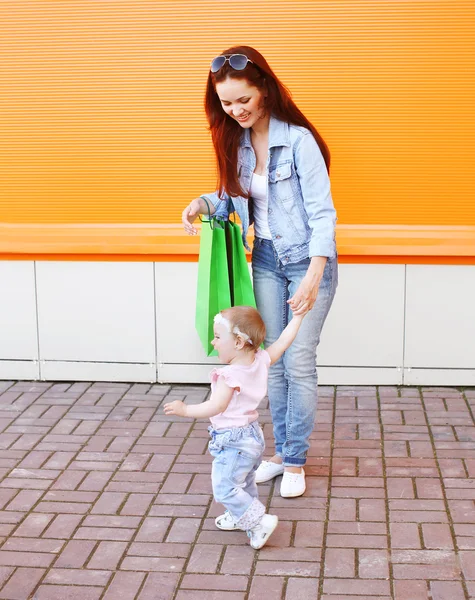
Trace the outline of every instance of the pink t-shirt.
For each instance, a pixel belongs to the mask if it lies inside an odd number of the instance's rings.
[[[226,410],[210,419],[212,426],[216,429],[224,429],[247,426],[258,418],[257,408],[260,403],[267,393],[268,372],[271,360],[267,351],[260,349],[256,352],[255,359],[251,365],[228,365],[224,367],[213,369],[210,374],[211,390],[214,391],[218,377],[223,376],[228,386],[236,389]]]

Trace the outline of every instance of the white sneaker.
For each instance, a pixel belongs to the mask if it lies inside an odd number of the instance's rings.
[[[270,480],[284,473],[284,467],[282,464],[278,464],[274,462],[263,460],[260,465],[256,471],[255,479],[256,483],[262,483]]]
[[[291,498],[300,496],[306,491],[305,472],[302,467],[301,473],[284,472],[282,480],[281,485],[280,493],[282,497],[287,498]]]
[[[239,530],[239,527],[236,526],[234,520],[228,510],[225,513],[219,516],[215,520],[215,524],[217,528],[221,530],[228,531]]]
[[[247,534],[250,539],[250,543],[251,547],[257,550],[264,546],[275,529],[278,523],[278,517],[274,515],[264,514],[261,519],[258,525],[247,531]]]

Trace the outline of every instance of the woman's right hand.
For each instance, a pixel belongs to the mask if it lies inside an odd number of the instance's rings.
[[[201,204],[201,199],[197,198],[192,201],[182,212],[182,222],[184,226],[185,231],[190,235],[196,235],[198,230],[192,225],[193,223],[201,212],[202,205]]]

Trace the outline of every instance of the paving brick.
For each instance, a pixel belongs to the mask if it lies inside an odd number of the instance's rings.
[[[180,585],[180,589],[198,589],[230,591],[246,591],[248,583],[248,578],[243,576],[229,575],[192,574],[186,574],[183,579]]]
[[[226,574],[237,574],[248,575],[251,571],[255,556],[254,550],[249,546],[227,546],[223,561],[220,568],[220,572]],[[190,570],[191,559],[187,569]],[[265,549],[269,551],[269,546]]]
[[[94,541],[86,540],[71,540],[65,547],[56,561],[55,566],[59,568],[82,568],[86,563],[96,544]]]
[[[265,598],[281,598],[285,579],[282,577],[273,577],[253,576],[249,597],[249,600],[262,600]]]
[[[274,481],[260,486],[261,497],[280,518],[279,526],[266,547],[256,554],[244,532],[225,532],[215,529],[214,518],[223,509],[211,500],[211,458],[205,450],[209,439],[206,421],[187,422],[165,416],[156,408],[166,395],[198,404],[209,392],[209,386],[157,386],[108,383],[44,384],[11,382],[5,406],[0,417],[0,537],[6,537],[0,552],[0,584],[10,579],[2,591],[25,598],[38,588],[36,599],[171,600],[179,581],[183,582],[174,599],[244,600],[249,585],[249,599],[317,597],[320,582],[324,588],[320,600],[390,600],[388,546],[391,541],[394,600],[456,600],[463,597],[462,568],[469,597],[475,597],[475,450],[475,427],[459,390],[448,388],[423,388],[424,407],[418,389],[379,386],[380,413],[376,386],[338,386],[335,422],[333,415],[334,387],[321,387],[316,429],[312,434],[307,463],[307,492],[301,499],[281,499]],[[266,399],[261,415],[270,454],[273,448],[271,417]],[[433,454],[431,435],[435,443],[442,481]],[[451,520],[460,554],[453,549]],[[319,581],[322,550],[325,554],[324,573]],[[30,588],[28,573],[41,575]],[[475,394],[465,393],[475,410]],[[449,503],[450,515],[445,511],[444,490]],[[390,511],[386,515],[386,489]],[[331,490],[328,480],[331,463]]]
[[[179,518],[174,521],[170,531],[167,537],[167,542],[193,542],[197,534],[199,528],[200,522],[198,519],[191,519]]]
[[[51,564],[55,557],[56,556],[44,553],[36,553],[12,551],[8,551],[0,550],[0,566],[7,566],[30,567],[47,567]]]
[[[331,594],[345,594],[355,596],[362,596],[366,598],[370,598],[373,596],[390,596],[390,589],[389,582],[385,581],[373,580],[345,579],[325,579],[323,586],[324,593]]]
[[[164,518],[146,517],[144,520],[142,525],[139,530],[135,539],[138,541],[158,542],[162,542],[172,520],[168,518]]]
[[[427,549],[453,549],[453,542],[451,532],[449,526],[446,524],[424,523],[422,526],[424,544]]]
[[[132,493],[128,498],[125,504],[119,513],[122,515],[136,515],[143,516],[147,511],[154,498],[153,494],[136,494]]]
[[[4,584],[14,571],[14,567],[0,567],[0,587]],[[1,386],[1,381],[0,384]]]
[[[33,537],[40,536],[49,524],[54,517],[54,514],[29,514],[22,523],[17,529],[14,534],[15,536],[24,537]]]
[[[378,549],[387,548],[388,542],[386,536],[380,535],[343,535],[329,534],[327,537],[327,543],[328,547],[349,548],[373,548]]]
[[[106,586],[112,576],[110,571],[97,570],[87,569],[89,570],[80,569],[52,568],[47,574],[44,580],[44,584],[73,585],[89,585]]]
[[[99,587],[79,586],[47,585],[41,585],[38,589],[34,600],[99,600],[104,588]]]
[[[35,512],[42,513],[55,513],[78,514],[82,515],[87,513],[91,507],[91,503],[81,503],[77,502],[73,503],[63,502],[45,502],[41,501],[35,508]]]
[[[383,550],[369,550],[363,549],[358,551],[358,574],[360,578],[375,579],[389,579],[389,560],[388,553]]]
[[[172,598],[178,582],[179,573],[152,573],[148,574],[144,585],[137,600],[167,600]]]
[[[245,600],[245,593],[243,592],[212,591],[188,590],[179,590],[176,596],[176,600]]]
[[[65,542],[61,540],[22,538],[9,537],[11,538],[7,539],[2,547],[3,550],[29,552],[44,552],[56,554],[60,552]]]
[[[130,541],[135,533],[134,529],[100,527],[80,527],[74,535],[74,539],[83,540],[100,540],[123,541]]]
[[[341,578],[355,578],[355,549],[333,548],[328,548],[325,555],[325,564],[324,573],[326,578],[336,577]]]
[[[122,562],[121,566],[121,570],[132,571],[141,571],[148,572],[155,571],[172,572],[179,573],[183,568],[185,561],[184,559],[176,558],[150,557],[144,557],[126,556]]]
[[[84,516],[67,514],[68,515],[57,515],[43,534],[43,537],[48,538],[53,538],[66,539],[70,538],[77,527],[83,518]]]
[[[126,497],[126,493],[116,492],[103,492],[100,497],[91,509],[91,513],[94,514],[113,515],[116,514],[119,509],[125,501]]]
[[[321,559],[321,549],[317,548],[288,548],[276,547],[269,544],[265,548],[265,552],[261,552],[259,556],[259,560],[266,561],[298,561],[319,562]]]
[[[411,581],[397,580],[394,582],[395,600],[429,600],[429,594],[426,581]],[[444,600],[449,600],[448,598]]]
[[[140,517],[135,517],[111,515],[90,515],[85,517],[82,523],[83,526],[96,527],[109,527],[132,528],[138,527],[141,521]]]
[[[192,478],[192,474],[181,474],[172,473],[168,475],[166,480],[162,486],[160,492],[163,493],[185,493],[187,489]]]
[[[432,600],[465,600],[466,597],[462,586],[460,582],[454,582],[432,581],[430,585],[430,589],[432,594]]]
[[[324,523],[318,523],[308,522],[306,523],[297,523],[295,531],[294,546],[310,547],[321,547],[323,539]],[[281,524],[279,524],[279,531],[281,528]],[[272,539],[274,540],[274,534]]]
[[[349,521],[356,520],[356,500],[352,499],[332,498],[330,504],[330,511],[329,516],[330,520]]]
[[[386,506],[384,500],[362,499],[358,502],[359,512],[359,521],[373,521],[386,522]]]
[[[464,551],[460,553],[461,563],[464,576],[468,580],[475,580],[475,551]]]
[[[113,474],[112,472],[96,472],[92,471],[94,472],[89,473],[82,483],[78,489],[81,491],[102,491],[106,486],[109,482]]]
[[[7,600],[24,600],[31,597],[34,589],[41,579],[45,572],[45,569],[27,568],[22,568],[18,568],[0,593],[0,598]]]
[[[415,523],[391,523],[390,527],[391,541],[391,547],[394,548],[421,549],[421,540],[418,525]]]
[[[115,571],[126,550],[127,546],[127,542],[118,542],[102,541],[88,562],[88,569],[108,570]]]
[[[105,595],[103,600],[134,600],[145,577],[145,573],[137,573],[119,572],[114,575],[114,578]]]
[[[134,556],[169,557],[185,558],[189,556],[191,544],[169,543],[139,542],[133,542],[127,550],[128,555]],[[201,546],[204,550],[214,548],[214,546]],[[200,547],[198,544],[195,548]],[[202,573],[206,571],[198,571]]]
[[[319,580],[315,578],[294,578],[292,577],[288,579],[285,600],[307,600],[310,598],[317,598],[318,596]]]
[[[39,500],[44,494],[44,492],[40,490],[21,490],[8,504],[6,507],[6,510],[17,511],[29,511]]]
[[[320,572],[319,563],[288,561],[290,562],[279,561],[259,561],[254,572],[258,575],[287,576],[318,577]]]
[[[194,573],[215,573],[223,551],[223,546],[219,545],[214,545],[196,544],[190,557],[187,567],[187,572]],[[243,563],[239,561],[239,557],[234,554],[230,553],[227,561],[221,569],[221,572],[227,574],[240,574],[239,565]],[[246,574],[250,572],[250,564],[247,564]],[[226,554],[233,549],[229,547],[226,552]],[[252,551],[252,557],[251,564],[255,554]],[[235,560],[238,563],[235,571]],[[232,571],[227,569],[231,567]]]

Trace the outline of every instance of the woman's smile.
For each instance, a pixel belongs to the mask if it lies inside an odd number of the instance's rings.
[[[237,120],[241,122],[243,122],[247,120],[249,118],[250,114],[251,113],[248,113],[243,116],[236,117]]]

